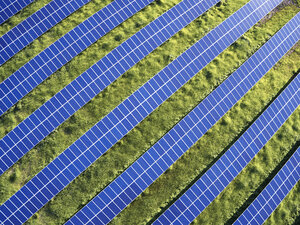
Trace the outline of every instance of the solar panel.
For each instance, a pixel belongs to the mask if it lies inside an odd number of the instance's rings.
[[[234,144],[230,149],[226,151],[220,159],[198,180],[173,204],[153,223],[154,225],[163,224],[178,224],[189,224],[212,202],[255,156],[259,151],[271,138],[288,118],[297,108],[300,104],[300,73],[280,95],[246,131]]]
[[[103,131],[108,128],[103,124],[105,123],[110,126],[112,125],[108,121],[116,121],[116,117],[110,117],[114,114],[111,113],[97,124],[79,139],[30,181],[5,203],[0,208],[0,212],[2,212],[2,218],[7,218],[6,221],[12,221],[16,222],[19,220],[23,221],[27,219],[40,208],[81,173],[86,168],[106,151],[113,144],[110,142],[116,142],[115,135],[119,138],[132,128],[126,126],[130,124],[130,118],[134,118],[129,115],[123,122],[125,121],[125,127],[121,123],[113,128],[110,127],[112,131],[102,138],[101,137]],[[250,13],[249,17],[255,13],[264,11],[264,13],[259,13],[258,20],[268,13],[266,12],[272,9],[277,4],[270,4],[271,0],[267,4],[263,4],[256,9],[253,4],[258,2],[254,0],[240,10],[244,11],[247,6],[257,10]],[[124,104],[121,104],[120,111],[117,115],[121,115],[121,110],[126,109]],[[235,15],[233,15],[229,21],[235,21]],[[249,24],[254,23],[254,21],[248,21]],[[129,97],[130,100],[135,99]],[[128,106],[129,99],[126,104]],[[134,113],[132,115],[140,115]],[[243,18],[248,18],[247,16]],[[234,24],[238,22],[233,22]],[[196,44],[195,46],[200,46]],[[145,93],[144,91],[140,93]]]
[[[18,52],[44,33],[52,27],[61,21],[91,0],[54,0],[49,3],[33,14],[12,29],[2,36],[0,38],[0,66],[3,64]]]
[[[0,1],[0,7],[1,5],[0,14],[0,25],[8,19],[17,13],[28,5],[34,1],[32,0],[6,0],[4,1]]]
[[[256,74],[256,68],[263,66],[268,70],[273,64],[272,59],[277,55],[271,54],[264,61],[252,64],[251,60],[248,61],[209,96],[192,111],[141,157],[98,195],[73,217],[70,220],[67,224],[83,224],[91,222],[95,224],[106,224],[111,220],[129,204],[150,185],[162,174],[180,157],[209,129],[229,110],[231,106],[237,102],[250,88],[266,72],[258,71]],[[270,42],[265,48],[270,48],[266,53],[279,50],[287,51],[290,40],[286,40],[285,46],[275,47],[274,42]],[[238,80],[239,84],[235,86],[230,86],[233,80]],[[248,75],[247,71],[241,72],[249,66],[253,66]],[[227,166],[228,161],[222,159],[222,163]],[[262,55],[255,54],[252,60]],[[218,95],[223,100],[216,100]],[[210,180],[205,176],[205,181]],[[284,35],[283,31],[278,35]],[[241,90],[238,94],[235,90]],[[230,160],[231,155],[227,156]],[[219,166],[223,169],[222,164]],[[211,175],[211,171],[207,174]],[[162,219],[163,222],[167,222]]]
[[[242,214],[233,225],[258,224],[263,224],[272,213],[286,196],[297,183],[300,178],[299,170],[300,154],[300,146],[297,150],[272,180],[266,187],[252,203]]]
[[[2,147],[3,154],[0,153],[0,162],[5,161],[0,168],[0,175],[15,162],[40,141],[94,97],[131,67],[168,39],[203,13],[215,4],[219,0],[205,1],[195,1],[185,0],[178,4],[148,25],[119,46],[63,89],[5,136],[0,142],[0,147]],[[8,161],[2,157],[8,157]]]
[[[115,0],[73,29],[32,59],[0,84],[0,116],[27,94],[48,77],[68,62],[74,57],[84,50],[100,38],[127,19],[155,0]]]

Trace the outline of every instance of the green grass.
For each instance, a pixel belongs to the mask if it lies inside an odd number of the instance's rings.
[[[300,10],[297,6],[292,5],[284,8],[264,24],[254,27],[232,46],[211,63],[146,119],[52,200],[30,220],[28,224],[61,224],[76,212],[123,171],[170,129],[185,115],[202,100],[290,19]],[[0,204],[5,201],[38,172],[93,125],[140,86],[205,34],[249,0],[228,0],[227,2],[215,7],[180,32],[131,69],[80,110],[0,177]],[[298,47],[273,69],[220,121],[177,162],[113,221],[112,224],[143,224],[148,223],[183,190],[209,167],[254,119],[284,86],[299,68],[296,62],[300,62],[300,48]],[[0,138],[11,130],[49,98],[118,45],[180,0],[162,0],[151,5],[102,38],[40,85],[0,119]],[[243,204],[255,189],[260,186],[296,142],[299,138],[300,117],[298,109],[276,135],[243,172],[200,216],[195,223],[214,224],[225,224]],[[6,64],[0,68],[0,82],[8,76],[40,51],[80,22],[111,1],[97,0],[84,6],[81,12],[72,14],[69,18],[53,28]],[[285,224],[283,221],[294,221],[295,217],[292,208],[296,203],[295,190],[287,197],[288,201],[283,203],[284,207],[277,210],[269,223],[274,224],[275,219]],[[239,198],[233,190],[238,190],[243,197]],[[32,6],[27,8],[29,14],[30,9],[37,10]],[[282,220],[278,219],[283,215],[287,215]],[[248,179],[254,180],[249,184]],[[231,200],[232,193],[235,200]]]

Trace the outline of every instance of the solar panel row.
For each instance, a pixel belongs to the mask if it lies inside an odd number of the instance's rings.
[[[27,94],[31,91],[48,77],[68,62],[74,57],[84,50],[100,38],[127,19],[155,0],[116,0],[111,3],[80,24],[61,38],[52,44],[38,55],[31,60],[10,76],[0,84],[0,116]]]
[[[118,214],[161,175],[199,139],[205,133],[257,82],[275,63],[272,59],[276,56],[281,57],[280,51],[287,52],[291,47],[290,40],[285,41],[281,46],[274,45],[278,41],[274,39],[270,41],[253,56],[238,70],[224,82],[201,103],[151,148],[132,165],[73,217],[67,224],[84,224],[90,222],[94,224],[106,224]],[[253,62],[254,59],[260,59],[265,53],[267,58],[260,61]],[[282,30],[277,36],[285,35],[287,30]],[[271,53],[276,51],[278,55]],[[262,72],[260,68],[266,68]]]
[[[272,213],[286,196],[297,183],[300,178],[299,164],[300,160],[300,146],[293,155],[272,180],[260,194],[242,214],[233,225],[258,224],[263,224]]]
[[[5,136],[0,142],[3,153],[0,152],[0,162],[4,161],[0,167],[0,175],[39,142],[94,97],[126,71],[160,45],[211,7],[220,0],[201,1],[197,0],[193,1],[189,0],[184,0],[165,13],[119,46],[63,89]]]
[[[8,19],[17,13],[28,5],[34,1],[32,0],[9,0],[5,1],[0,1],[1,10],[0,11],[0,25]]]
[[[0,66],[8,60],[18,52],[52,27],[61,21],[91,0],[54,0],[49,3],[23,21],[5,34],[0,38]]]
[[[300,104],[300,75],[298,75],[288,86],[251,126],[246,131],[234,144],[230,149],[226,151],[220,159],[198,180],[173,204],[153,223],[154,225],[163,224],[189,224],[212,202],[255,156],[260,150],[271,138]]]
[[[81,173],[86,168],[106,151],[114,143],[129,131],[132,127],[131,123],[140,121],[142,115],[145,117],[154,109],[147,103],[148,99],[155,99],[147,97],[147,91],[153,91],[153,96],[157,96],[155,92],[147,86],[147,90],[144,86],[140,89],[142,93],[137,98],[133,95],[116,110],[117,117],[111,113],[91,129],[51,163],[13,196],[5,203],[0,208],[2,213],[2,217],[8,218],[6,221],[12,220],[16,224],[20,219],[22,221],[27,219],[47,202]],[[260,5],[261,1],[257,0],[253,0],[237,12],[212,32],[217,32],[227,38],[221,38],[222,42],[229,45],[251,26],[255,24],[259,19],[263,17],[281,1],[268,1]],[[176,87],[179,88],[178,84],[176,80],[168,82],[167,77],[176,74],[181,81],[179,72],[188,76],[197,72],[190,70],[195,66],[199,67],[203,66],[203,62],[207,63],[211,58],[206,60],[203,56],[194,57],[204,50],[203,48],[208,47],[205,41],[209,41],[212,45],[209,38],[205,37],[201,40],[175,61],[171,67],[167,67],[168,70],[160,73],[162,78],[159,82],[163,81],[170,84],[169,86],[165,85],[167,93],[171,94],[171,90],[176,91]],[[133,106],[130,101],[135,105],[139,101],[143,102],[148,111],[145,111],[143,106],[138,107],[142,114],[137,114],[137,110],[132,111],[135,118],[131,115],[123,120],[125,127],[119,122],[119,126],[111,127],[111,122],[118,122],[117,118],[122,115],[121,111],[126,112],[126,107]],[[235,37],[230,37],[226,36],[226,31],[231,29],[238,26],[240,32],[239,35],[231,34]],[[184,59],[194,63],[180,68],[190,69],[187,71],[180,69],[179,64],[184,63]],[[155,80],[151,79],[150,84],[154,84]],[[112,130],[104,136],[108,129]],[[172,85],[174,81],[176,86]],[[241,12],[245,13],[242,16]],[[103,123],[108,125],[108,128]]]

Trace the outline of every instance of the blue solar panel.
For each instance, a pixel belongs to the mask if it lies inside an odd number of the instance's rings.
[[[242,214],[233,225],[258,224],[263,224],[271,214],[277,207],[286,196],[297,183],[300,178],[299,170],[300,154],[300,146],[297,150],[272,180],[253,202]]]
[[[257,71],[253,67],[248,73],[243,73],[241,69],[251,66],[255,67],[262,65],[268,69],[274,64],[270,62],[275,55],[271,54],[262,62],[253,63],[249,60],[201,103],[162,138],[131,166],[72,218],[68,224],[82,224],[90,221],[96,224],[106,224],[121,211],[140,194],[162,174],[180,157],[209,129],[229,110],[231,106],[237,102],[242,96],[234,94],[236,90],[242,90],[245,94],[259,79],[267,72]],[[287,52],[289,48],[285,49],[288,45],[289,40],[278,48],[274,44],[277,39],[273,39],[263,48],[269,49],[263,53],[268,54],[273,51],[278,53],[278,50],[283,50]],[[231,81],[238,80],[239,84],[230,88]],[[251,59],[261,56],[263,47]],[[284,35],[287,30],[286,28],[278,35]],[[204,177],[205,182],[209,182],[209,177]],[[230,160],[233,155],[227,154]],[[221,163],[220,168],[222,169],[224,165]],[[222,159],[223,163],[228,162]],[[229,167],[230,172],[233,167]],[[211,199],[211,195],[207,194]],[[278,57],[281,57],[279,53]]]
[[[54,0],[49,3],[23,21],[1,37],[0,38],[0,66],[8,60],[18,52],[44,33],[52,27],[61,21],[91,0]]]
[[[0,168],[0,175],[11,165],[15,162],[39,142],[90,100],[130,68],[152,51],[215,4],[218,0],[205,1],[195,1],[185,0],[178,4],[138,32],[107,55],[63,89],[47,102],[26,119],[0,141],[0,145],[4,154],[0,154],[0,163],[4,157],[13,153],[13,158],[9,157],[9,161],[5,161]],[[25,133],[23,127],[27,128]]]
[[[32,0],[3,0],[5,1],[0,1],[0,25],[8,19],[17,13],[28,5],[34,1]]]
[[[6,218],[5,221],[25,220],[33,214],[74,179],[83,171],[105,152],[134,126],[132,123],[136,124],[154,110],[151,104],[155,103],[154,99],[157,94],[164,87],[172,89],[173,93],[176,89],[175,84],[176,80],[166,80],[166,75],[171,76],[175,74],[174,78],[180,78],[178,71],[185,72],[174,65],[181,61],[175,60],[170,67],[166,67],[169,72],[165,74],[164,70],[148,82],[98,123],[93,127],[52,162],[30,181],[5,203],[0,208],[0,218]],[[248,7],[252,8],[253,12],[243,18],[250,18],[259,11],[260,12],[256,20],[247,21],[247,23],[253,24],[265,15],[270,10],[276,6],[277,2],[271,0],[257,8],[253,6],[260,1],[254,0],[241,9],[241,11]],[[186,51],[194,55],[188,59],[188,62],[199,60],[204,60],[199,53],[191,51],[199,51],[200,44],[199,43]],[[230,30],[238,24],[244,27],[244,23],[237,22],[234,15],[225,21],[233,21],[228,30]],[[163,82],[171,85],[165,85],[156,92],[153,89],[154,81]],[[168,159],[158,159],[158,164],[154,164],[154,168],[167,168],[163,161]],[[22,207],[11,207],[12,204],[17,206],[18,204],[13,201],[22,201]],[[135,195],[131,188],[125,193],[130,196]],[[147,183],[152,181],[147,174],[143,178]],[[155,176],[155,173],[151,167],[150,172],[150,176]],[[163,139],[161,147],[169,144]],[[194,64],[183,67],[190,70]],[[18,217],[21,213],[26,214],[25,218]],[[152,153],[155,157],[156,149],[152,148]],[[138,186],[134,183],[132,187],[138,190]],[[180,142],[178,146],[185,147],[184,143]],[[183,55],[189,56],[185,53],[177,59],[182,59]],[[184,124],[180,127],[184,128],[189,124]],[[126,181],[130,181],[131,177],[126,177]],[[225,37],[227,29],[223,29]],[[163,79],[158,80],[160,74]],[[111,124],[120,121],[114,126]],[[190,117],[186,121],[191,122]],[[168,91],[169,95],[171,95],[171,90]],[[10,215],[6,214],[9,209]],[[166,141],[171,141],[167,137]],[[151,161],[151,157],[146,159]],[[138,109],[133,110],[134,106]],[[178,130],[179,133],[184,130]],[[153,93],[149,93],[152,89]],[[132,110],[130,114],[128,110]],[[30,206],[30,211],[27,210]],[[268,10],[263,9],[268,8]]]
[[[52,74],[100,38],[127,19],[155,0],[116,0],[111,3],[80,24],[61,38],[55,42],[19,69],[0,84],[0,116],[43,81]]]
[[[173,204],[153,223],[154,225],[163,224],[190,224],[226,187],[242,170],[254,157],[259,151],[271,138],[288,118],[297,108],[300,104],[300,73],[289,85],[250,127],[216,163],[198,180]]]

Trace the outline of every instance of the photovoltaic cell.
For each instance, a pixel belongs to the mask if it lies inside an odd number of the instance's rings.
[[[263,113],[238,140],[206,173],[173,204],[153,223],[154,225],[163,224],[189,224],[212,202],[255,156],[259,151],[271,138],[300,104],[300,75],[299,74],[283,92]]]
[[[299,168],[300,156],[300,146],[297,150],[272,180],[253,202],[242,214],[233,225],[258,224],[263,224],[272,213],[286,196],[297,183],[300,178]]]
[[[155,0],[115,0],[73,29],[32,59],[0,84],[0,116],[43,81],[73,58],[110,31],[150,3]]]
[[[18,52],[44,33],[48,30],[71,14],[91,0],[54,0],[49,3],[23,21],[5,34],[0,38],[0,66],[8,60]]]
[[[77,78],[48,101],[15,128],[0,141],[0,146],[4,154],[0,154],[0,162],[12,152],[13,158],[9,157],[9,161],[5,161],[0,168],[0,175],[15,162],[78,110],[126,71],[167,40],[219,1],[219,0],[202,1],[197,0],[193,1],[189,0],[184,0],[175,6],[134,35],[111,52]],[[24,127],[27,128],[25,132]]]
[[[106,224],[111,220],[129,204],[150,185],[162,174],[180,157],[209,129],[243,96],[250,88],[249,86],[253,86],[266,71],[262,71],[254,72],[261,66],[265,66],[267,71],[273,64],[272,60],[274,55],[270,54],[264,62],[259,62],[252,64],[250,59],[230,77],[172,129],[140,158],[115,180],[73,217],[66,224],[83,224],[87,223],[98,224]],[[234,155],[228,153],[221,159],[221,163],[217,163],[220,172]],[[299,93],[287,107],[283,118],[287,118],[289,113],[296,108],[295,99],[299,98]],[[205,191],[206,197],[202,197],[205,203],[209,204],[207,197],[211,200],[216,195],[210,195],[211,191]],[[264,48],[271,47],[270,51],[278,51],[273,42],[269,42]],[[243,69],[249,66],[254,66],[251,71],[243,73]],[[170,222],[162,217],[159,221],[164,224],[169,224]],[[286,40],[286,44],[280,46],[279,50],[285,49],[289,45]],[[202,179],[206,182],[214,178],[206,176]],[[299,87],[299,79],[292,84],[292,89],[296,87],[298,82]],[[231,81],[239,82],[236,86],[231,85]],[[201,208],[197,208],[196,213],[204,209],[205,205]],[[251,59],[262,56],[256,53]],[[229,167],[229,172],[225,171],[226,177],[233,168]],[[215,194],[217,190],[212,187],[212,194]],[[217,182],[218,188],[225,184]],[[255,140],[253,145],[262,145]],[[185,222],[180,216],[180,222],[188,223],[192,221]],[[225,182],[226,178],[221,176],[220,180]],[[216,169],[213,167],[212,171],[216,173]],[[278,35],[285,35],[282,32]],[[179,209],[183,208],[180,204]],[[270,52],[264,52],[268,55]],[[272,122],[270,126],[274,127]],[[241,157],[245,157],[243,153]]]
[[[32,0],[3,0],[5,1],[0,1],[0,25],[8,19],[17,13],[28,5],[34,1]]]
[[[66,186],[99,157],[111,147],[114,143],[128,132],[134,126],[130,123],[141,120],[143,115],[144,117],[150,113],[150,105],[155,101],[147,101],[153,99],[148,96],[146,101],[141,100],[144,95],[148,93],[143,85],[138,99],[135,99],[135,96],[129,98],[115,110],[116,114],[111,113],[92,128],[65,151],[23,187],[5,203],[0,208],[0,217],[6,221],[14,221],[15,223],[19,220],[25,220],[28,218]],[[258,20],[268,13],[268,12],[278,4],[274,1],[269,1],[265,4],[260,5],[258,1],[253,0],[244,7],[242,11],[251,6],[251,14],[242,18],[248,18],[259,10],[260,13],[256,20],[246,21],[251,24]],[[140,99],[142,102],[150,102],[149,106],[139,104],[140,115],[136,109],[132,115],[128,115],[122,122],[113,127],[111,123],[116,122],[129,106],[133,106],[130,102],[134,104]],[[172,67],[172,70],[179,72],[176,67]],[[171,69],[168,74],[172,75]],[[163,87],[173,87],[164,85]],[[108,128],[113,131],[108,132]],[[235,21],[241,19],[232,19]],[[234,14],[231,18],[235,18]],[[192,60],[196,60],[194,56]],[[253,5],[254,3],[258,9]],[[234,21],[233,24],[238,23]],[[172,88],[174,92],[176,89]],[[13,202],[17,200],[19,202]],[[21,208],[19,204],[21,202]]]

